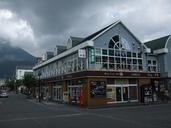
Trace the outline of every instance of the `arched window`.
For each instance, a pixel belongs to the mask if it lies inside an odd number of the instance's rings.
[[[130,49],[128,42],[125,38],[120,37],[119,35],[114,35],[116,36],[113,36],[109,42],[108,47],[109,48],[121,50],[127,50],[125,49],[129,50],[127,49],[131,50]]]

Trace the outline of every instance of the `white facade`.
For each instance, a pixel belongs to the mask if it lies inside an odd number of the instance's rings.
[[[0,79],[0,86],[4,85],[5,83],[5,79]]]
[[[25,73],[33,73],[33,70],[31,69],[16,69],[16,80],[20,80],[24,78]]]

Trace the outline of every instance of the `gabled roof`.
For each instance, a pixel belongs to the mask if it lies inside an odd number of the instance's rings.
[[[119,22],[121,21],[117,21],[113,23],[104,28],[103,28],[100,30],[88,36],[82,40],[82,42],[86,42],[85,41],[93,39],[95,37],[110,27]]]
[[[169,34],[168,36],[166,36],[152,40],[144,43],[147,47],[151,49],[152,51],[165,48],[167,41],[170,36]]]
[[[76,37],[71,37],[73,36],[70,37],[72,41],[72,47],[73,47],[81,43],[84,38]]]

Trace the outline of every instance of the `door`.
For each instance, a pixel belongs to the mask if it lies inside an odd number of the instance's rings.
[[[116,101],[122,101],[122,96],[121,87],[116,87]]]
[[[123,101],[128,101],[128,87],[123,87]]]

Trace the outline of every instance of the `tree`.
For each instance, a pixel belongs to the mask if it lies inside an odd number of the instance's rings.
[[[10,79],[6,79],[5,83],[7,87],[8,87],[10,91],[14,91],[15,89],[15,80],[13,79],[8,78]]]
[[[34,88],[35,88],[37,84],[37,80],[33,74],[25,74],[23,80],[24,87],[25,85],[27,89],[27,95],[30,95],[33,87]]]

